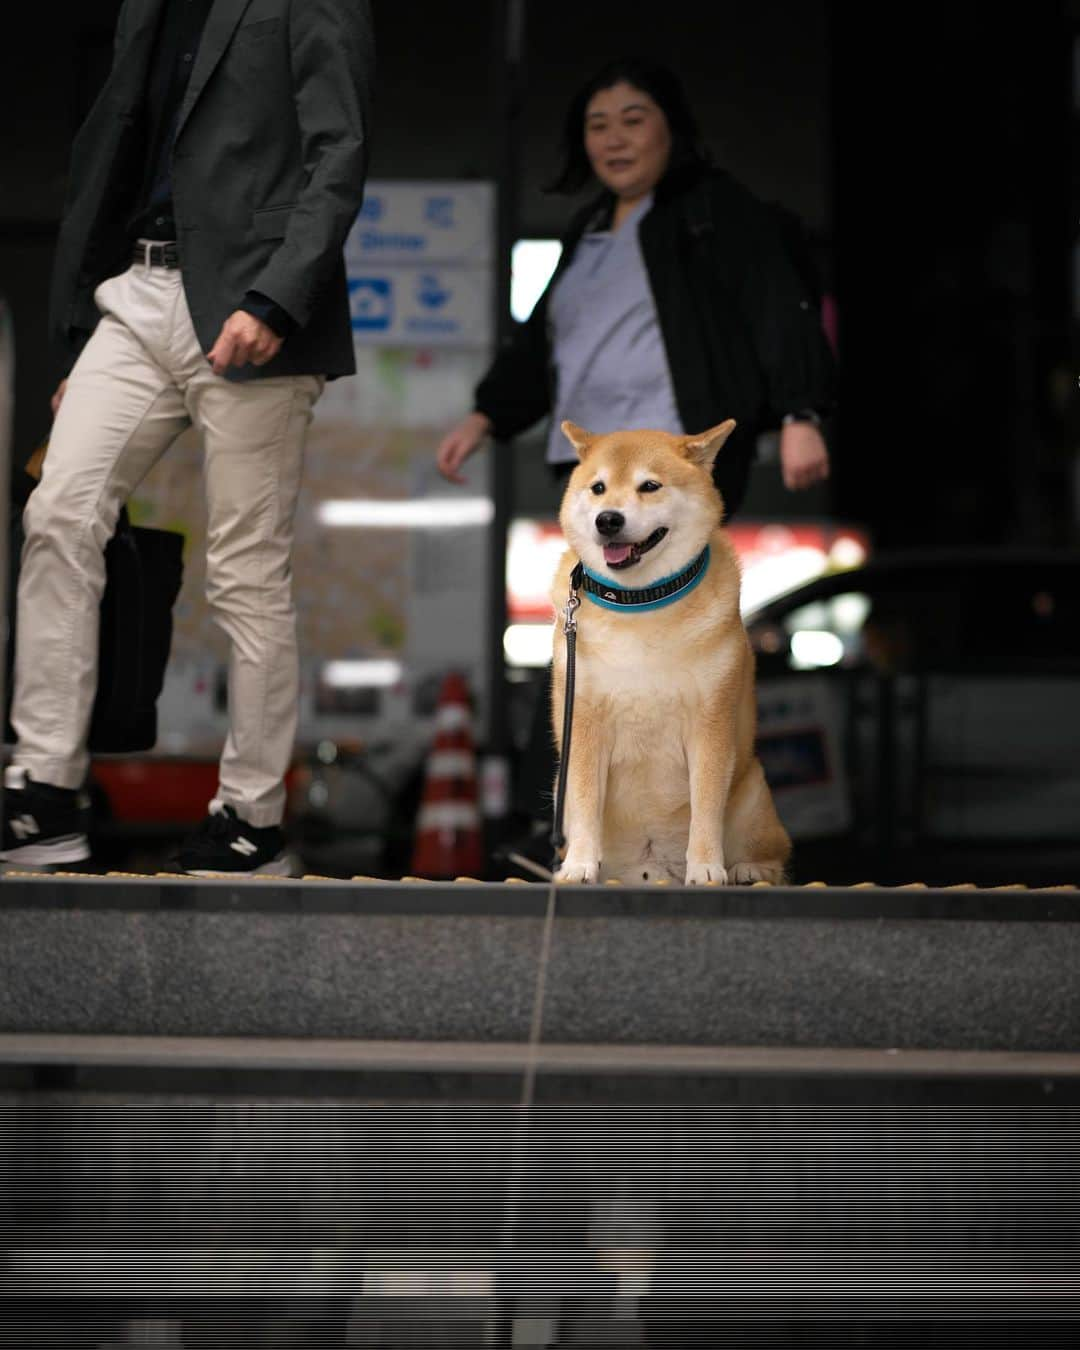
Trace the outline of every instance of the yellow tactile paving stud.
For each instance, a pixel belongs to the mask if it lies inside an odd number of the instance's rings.
[[[520,877],[506,877],[502,884],[507,885],[518,885],[529,886],[531,883]]]
[[[874,889],[878,888],[878,883],[871,881],[865,881],[853,884],[850,888],[853,889]]]
[[[353,882],[364,883],[371,883],[388,884],[385,878],[381,878],[360,874],[356,874],[349,879]]]
[[[623,884],[621,880],[617,878],[611,878],[604,880],[603,885],[610,887],[619,887]]]
[[[483,884],[479,879],[467,876],[459,876],[454,878],[454,884],[474,884],[478,885]]]
[[[824,881],[812,881],[804,883],[803,887],[804,889],[815,888],[827,888],[831,884]]]
[[[758,880],[751,883],[751,888],[770,888],[775,884],[766,880]]]

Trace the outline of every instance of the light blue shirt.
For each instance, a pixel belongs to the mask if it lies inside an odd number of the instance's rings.
[[[556,375],[555,404],[546,457],[549,463],[573,461],[577,456],[559,429],[562,421],[568,418],[594,434],[635,427],[683,433],[656,310],[638,238],[639,222],[653,204],[651,194],[625,219],[616,233],[609,230],[584,233],[572,261],[554,286],[548,310]]]

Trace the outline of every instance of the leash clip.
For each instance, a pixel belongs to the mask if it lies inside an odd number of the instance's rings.
[[[579,589],[582,584],[584,576],[583,566],[579,561],[570,572],[569,587],[567,602],[563,612],[564,616],[564,633],[568,637],[576,633],[577,626],[575,614],[581,603],[579,595]]]
[[[566,605],[563,612],[564,616],[564,625],[563,630],[566,635],[575,634],[577,626],[576,612],[581,602],[577,591],[571,583]]]

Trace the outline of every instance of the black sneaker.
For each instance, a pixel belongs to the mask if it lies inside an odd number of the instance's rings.
[[[24,767],[12,765],[5,770],[3,800],[3,847],[0,851],[0,861],[31,866],[45,866],[86,861],[90,856],[88,833],[90,814],[89,796],[80,790],[65,789],[33,781]]]
[[[291,876],[293,871],[292,861],[285,851],[285,837],[280,827],[255,828],[239,818],[234,808],[216,799],[210,803],[210,813],[197,829],[183,841],[171,862],[180,871],[190,875],[203,876],[222,874],[241,876],[264,875]]]

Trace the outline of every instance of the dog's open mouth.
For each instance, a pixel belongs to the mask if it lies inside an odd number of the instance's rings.
[[[667,527],[660,527],[642,541],[637,543],[610,543],[603,545],[603,553],[606,565],[613,569],[620,570],[629,567],[637,563],[643,555],[657,545],[668,532]]]

